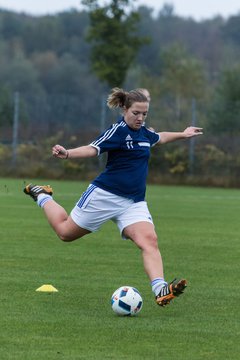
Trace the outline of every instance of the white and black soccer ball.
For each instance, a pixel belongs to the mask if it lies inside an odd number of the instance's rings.
[[[112,308],[115,313],[119,315],[126,316],[134,316],[139,313],[142,308],[143,304],[143,300],[141,295],[137,289],[133,287],[129,286],[122,286],[115,291],[112,296],[111,301]]]

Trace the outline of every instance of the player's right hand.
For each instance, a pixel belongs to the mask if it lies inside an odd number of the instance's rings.
[[[57,144],[58,145],[53,146],[52,149],[52,155],[55,157],[63,159],[67,158],[68,153],[66,149],[62,146]]]

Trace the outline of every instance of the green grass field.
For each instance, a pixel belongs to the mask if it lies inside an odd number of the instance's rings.
[[[159,237],[159,243],[164,262],[166,280],[181,276],[188,278],[189,286],[184,295],[165,308],[157,307],[148,280],[143,270],[140,251],[130,242],[121,240],[116,226],[110,221],[98,232],[72,243],[64,243],[59,240],[48,225],[42,210],[29,198],[22,193],[24,180],[0,179],[0,223],[1,245],[0,320],[1,324],[0,347],[0,360],[53,360],[57,359],[72,360],[82,359],[91,360],[100,359],[155,360],[240,359],[239,339],[240,335],[239,314],[239,277],[240,191],[208,188],[148,186],[147,198]],[[144,302],[142,312],[135,318],[115,316],[110,305],[110,298],[115,289],[123,285],[133,285],[141,292]],[[87,184],[77,182],[51,181],[57,199],[69,212]],[[41,293],[34,291],[43,284],[51,284],[60,291],[53,294]]]

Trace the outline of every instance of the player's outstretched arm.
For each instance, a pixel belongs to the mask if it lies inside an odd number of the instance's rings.
[[[52,151],[53,156],[59,158],[63,159],[72,158],[84,158],[97,156],[97,150],[93,147],[89,145],[83,146],[77,148],[71,149],[66,149],[66,148],[62,146],[57,144],[58,145],[53,146]]]
[[[175,141],[180,139],[184,139],[189,138],[203,134],[202,128],[190,126],[191,127],[187,127],[184,131],[180,132],[159,132],[158,134],[160,135],[160,139],[159,143],[162,144]]]

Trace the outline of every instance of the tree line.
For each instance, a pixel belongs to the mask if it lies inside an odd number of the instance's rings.
[[[142,87],[148,88],[151,94],[151,108],[148,123],[158,130],[176,130],[181,129],[193,121],[193,100],[195,104],[195,113],[197,125],[204,127],[205,135],[201,143],[205,146],[205,156],[212,154],[211,169],[214,165],[221,170],[221,164],[227,162],[227,157],[231,156],[236,160],[240,127],[239,117],[240,113],[240,13],[225,19],[220,16],[201,21],[181,17],[176,14],[172,5],[165,4],[156,16],[149,6],[141,6],[134,9],[135,25],[130,38],[127,30],[134,23],[125,21],[126,32],[119,28],[118,38],[124,39],[129,55],[129,60],[119,52],[120,46],[111,49],[115,55],[112,60],[120,68],[126,60],[128,68],[123,84],[115,83],[119,78],[111,76],[109,81],[105,81],[107,74],[101,75],[103,68],[99,60],[94,69],[91,61],[96,45],[96,34],[91,27],[93,23],[92,14],[89,6],[82,11],[72,10],[57,14],[37,17],[15,12],[0,10],[0,139],[2,143],[10,141],[14,114],[13,94],[18,92],[20,97],[19,110],[19,137],[22,142],[39,142],[40,139],[61,134],[65,142],[72,142],[75,135],[78,142],[86,140],[99,131],[103,108],[110,86],[122,86],[127,89]],[[187,170],[182,159],[186,158],[179,151],[174,155],[174,146],[171,155],[167,154],[164,161],[172,164],[171,171],[181,174],[181,169]],[[111,41],[111,33],[104,29],[104,13],[102,13],[102,32],[106,31],[109,47],[103,50],[107,52],[114,45]],[[112,115],[105,109],[106,125],[114,121]],[[94,1],[84,1],[91,5]],[[125,0],[125,6],[130,2]]]

